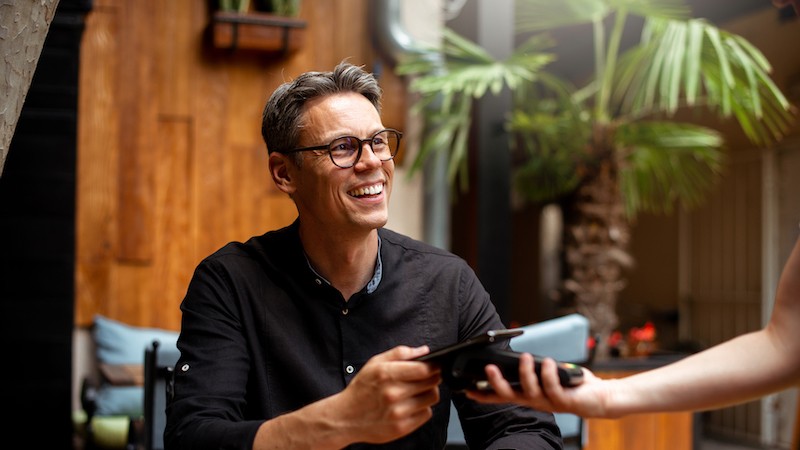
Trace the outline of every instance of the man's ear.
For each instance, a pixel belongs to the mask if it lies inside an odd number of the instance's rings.
[[[294,178],[293,173],[296,168],[293,161],[289,161],[290,156],[276,152],[269,155],[269,167],[271,176],[277,188],[285,193],[290,195],[295,191]]]

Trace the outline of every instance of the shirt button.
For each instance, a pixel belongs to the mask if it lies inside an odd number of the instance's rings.
[[[352,365],[348,365],[345,369],[346,373],[348,374],[352,374],[355,370],[353,366]]]
[[[181,371],[183,372],[187,372],[189,369],[189,364],[184,364],[183,366],[182,364]]]
[[[347,315],[349,313],[349,309],[345,308],[342,310],[342,314],[345,315]]]
[[[315,282],[317,285],[321,285],[322,283],[322,282],[318,277],[316,280],[315,278]]]

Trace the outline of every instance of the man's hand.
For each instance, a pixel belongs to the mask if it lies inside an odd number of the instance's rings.
[[[362,437],[359,442],[380,443],[391,441],[406,435],[417,429],[432,417],[432,406],[439,402],[439,391],[438,386],[441,382],[440,370],[431,364],[409,360],[430,352],[427,346],[412,348],[405,346],[399,346],[375,356],[366,363],[345,390],[339,394],[340,410],[349,433]]]

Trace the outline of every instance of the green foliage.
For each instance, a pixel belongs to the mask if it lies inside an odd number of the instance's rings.
[[[646,17],[655,17],[671,19],[679,19],[688,17],[690,11],[683,0],[561,0],[557,1],[547,0],[518,0],[518,10],[516,16],[516,31],[522,33],[548,31],[565,26],[592,23],[602,20],[618,11],[624,11],[631,14]]]
[[[271,12],[277,15],[289,17],[296,17],[299,13],[299,9],[301,0],[269,0],[270,8]],[[218,0],[218,6],[221,11],[234,11],[242,13],[248,12],[250,8],[250,0]]]
[[[641,121],[624,124],[617,129],[615,135],[620,167],[620,184],[624,197],[626,211],[646,211],[658,213],[671,213],[676,200],[688,207],[696,206],[701,202],[704,193],[709,190],[723,169],[724,157],[722,136],[715,130],[690,124],[669,122]]]
[[[714,183],[723,167],[723,138],[714,130],[669,120],[682,108],[701,109],[724,119],[734,119],[752,142],[762,147],[781,139],[793,120],[790,105],[770,77],[771,67],[761,52],[743,38],[698,19],[688,18],[689,9],[683,0],[517,0],[517,32],[533,33],[506,61],[497,61],[479,46],[449,30],[445,32],[441,63],[428,54],[400,65],[400,73],[416,76],[409,87],[421,96],[416,111],[425,117],[427,132],[420,152],[412,167],[415,171],[435,151],[448,151],[450,182],[460,175],[462,189],[466,188],[466,152],[473,100],[509,88],[514,96],[514,109],[507,119],[515,158],[514,186],[524,198],[541,203],[554,199],[578,187],[585,172],[580,168],[597,163],[597,158],[613,158],[620,168],[620,187],[629,217],[640,211],[670,212],[677,200],[688,206],[697,204]],[[547,30],[588,23],[593,29],[594,66],[591,75],[582,86],[573,86],[545,70],[555,57]],[[645,18],[639,41],[620,55],[622,35],[629,14]],[[596,148],[598,135],[612,143],[611,153]]]
[[[288,17],[296,17],[299,13],[300,4],[300,0],[272,0],[272,12],[275,14]]]
[[[540,51],[551,44],[547,39],[535,37],[524,43],[506,61],[495,61],[484,49],[447,28],[443,35],[443,52],[446,57],[445,67],[441,68],[426,55],[406,61],[398,67],[398,74],[418,76],[410,83],[410,89],[421,96],[413,111],[425,115],[427,132],[419,154],[412,167],[412,172],[419,169],[432,151],[449,151],[448,178],[452,184],[460,174],[461,188],[466,189],[468,183],[466,165],[467,140],[471,121],[473,100],[488,94],[498,95],[504,87],[514,90],[534,82],[538,70],[553,60],[553,56]]]
[[[750,140],[759,145],[765,145],[781,138],[783,133],[790,126],[789,104],[769,76],[771,66],[758,49],[741,37],[720,30],[702,20],[674,21],[653,19],[647,21],[642,34],[641,44],[624,55],[620,62],[614,95],[618,102],[614,107],[626,112],[631,120],[657,112],[673,114],[681,107],[707,107],[720,117],[735,118]]]
[[[250,0],[219,0],[219,9],[223,11],[228,11],[247,12],[249,8]]]
[[[581,167],[589,158],[589,149],[587,144],[590,140],[592,123],[582,104],[581,97],[574,94],[574,88],[560,79],[542,71],[539,75],[540,83],[515,91],[514,110],[508,124],[508,129],[512,135],[512,149],[520,162],[514,176],[514,185],[521,197],[529,201],[539,203],[557,198],[575,189],[581,180]]]

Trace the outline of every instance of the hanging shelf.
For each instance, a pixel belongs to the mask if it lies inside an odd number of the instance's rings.
[[[255,12],[243,13],[224,11],[215,11],[212,20],[213,44],[215,48],[231,50],[246,49],[277,53],[287,53],[299,49],[303,44],[306,22],[300,19]]]

